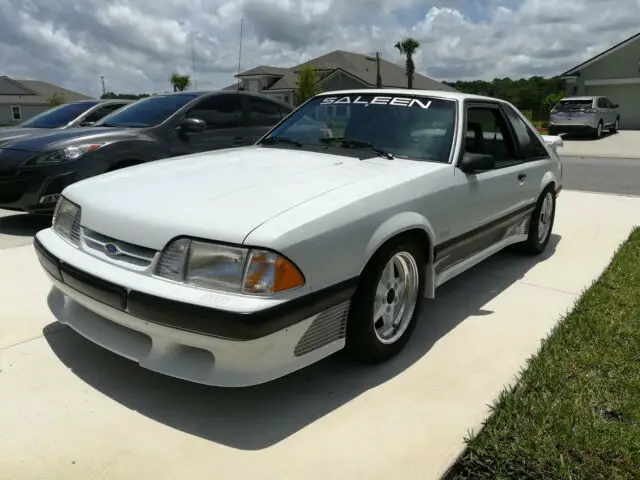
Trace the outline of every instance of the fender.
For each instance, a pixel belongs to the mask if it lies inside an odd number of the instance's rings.
[[[547,171],[543,176],[541,181],[540,188],[540,192],[541,192],[550,184],[555,182],[556,188],[560,185],[554,172],[551,171]]]
[[[385,243],[392,238],[406,231],[418,229],[424,231],[429,239],[429,246],[427,260],[425,267],[425,288],[423,294],[426,298],[434,298],[435,292],[435,272],[433,266],[433,248],[435,244],[435,233],[433,228],[429,221],[423,216],[415,212],[403,212],[394,215],[381,224],[374,232],[366,247],[366,261],[362,268],[366,265],[378,249]]]

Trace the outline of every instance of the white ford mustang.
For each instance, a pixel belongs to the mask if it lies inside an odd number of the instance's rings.
[[[355,90],[320,94],[302,105],[253,146],[191,155],[132,167],[76,183],[64,190],[51,227],[38,233],[34,244],[42,265],[54,284],[48,300],[55,317],[92,341],[151,370],[195,382],[220,386],[248,386],[275,379],[315,362],[345,347],[358,361],[380,362],[397,354],[408,341],[418,319],[422,298],[434,298],[437,287],[507,246],[517,243],[525,253],[540,254],[548,244],[554,220],[556,199],[562,185],[562,167],[555,149],[563,144],[560,137],[541,137],[526,118],[509,103],[491,98],[434,91],[400,90]]]

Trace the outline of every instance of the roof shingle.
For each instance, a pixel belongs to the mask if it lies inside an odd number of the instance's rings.
[[[376,86],[376,66],[375,57],[340,50],[336,50],[327,54],[295,66],[289,69],[278,67],[260,66],[240,74],[237,76],[264,75],[276,75],[282,77],[265,90],[296,89],[297,75],[303,66],[311,66],[319,74],[320,79],[336,70],[340,69],[361,80],[372,87]],[[407,80],[404,67],[380,58],[380,70],[383,87],[388,88],[406,88]],[[414,89],[449,91],[456,91],[454,88],[421,74],[415,73],[413,83]]]
[[[5,76],[0,76],[0,79],[7,79],[22,86],[26,89],[36,93],[37,94],[15,95],[0,95],[0,103],[4,104],[25,105],[40,105],[47,104],[49,98],[55,93],[61,94],[64,98],[64,102],[72,102],[76,101],[94,99],[94,98],[86,95],[63,88],[46,82],[34,80],[23,80],[11,79]]]

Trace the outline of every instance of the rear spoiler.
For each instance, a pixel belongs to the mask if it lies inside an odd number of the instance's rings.
[[[542,139],[544,140],[546,144],[553,148],[554,150],[558,148],[563,147],[564,143],[562,136],[562,134],[558,135],[553,135],[555,136],[546,135],[541,135]]]

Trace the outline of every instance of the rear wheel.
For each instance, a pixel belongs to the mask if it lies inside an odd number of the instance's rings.
[[[554,186],[550,185],[543,191],[538,200],[530,221],[528,236],[527,240],[521,245],[523,253],[531,255],[537,255],[543,253],[549,243],[555,218],[556,200]]]
[[[603,123],[601,120],[598,124],[594,135],[596,139],[598,139],[602,137],[603,129]]]
[[[347,351],[356,360],[370,363],[384,361],[396,355],[408,341],[413,331],[420,308],[424,283],[424,254],[418,243],[410,239],[403,239],[389,245],[376,254],[362,274],[361,280],[352,300],[347,327]]]

